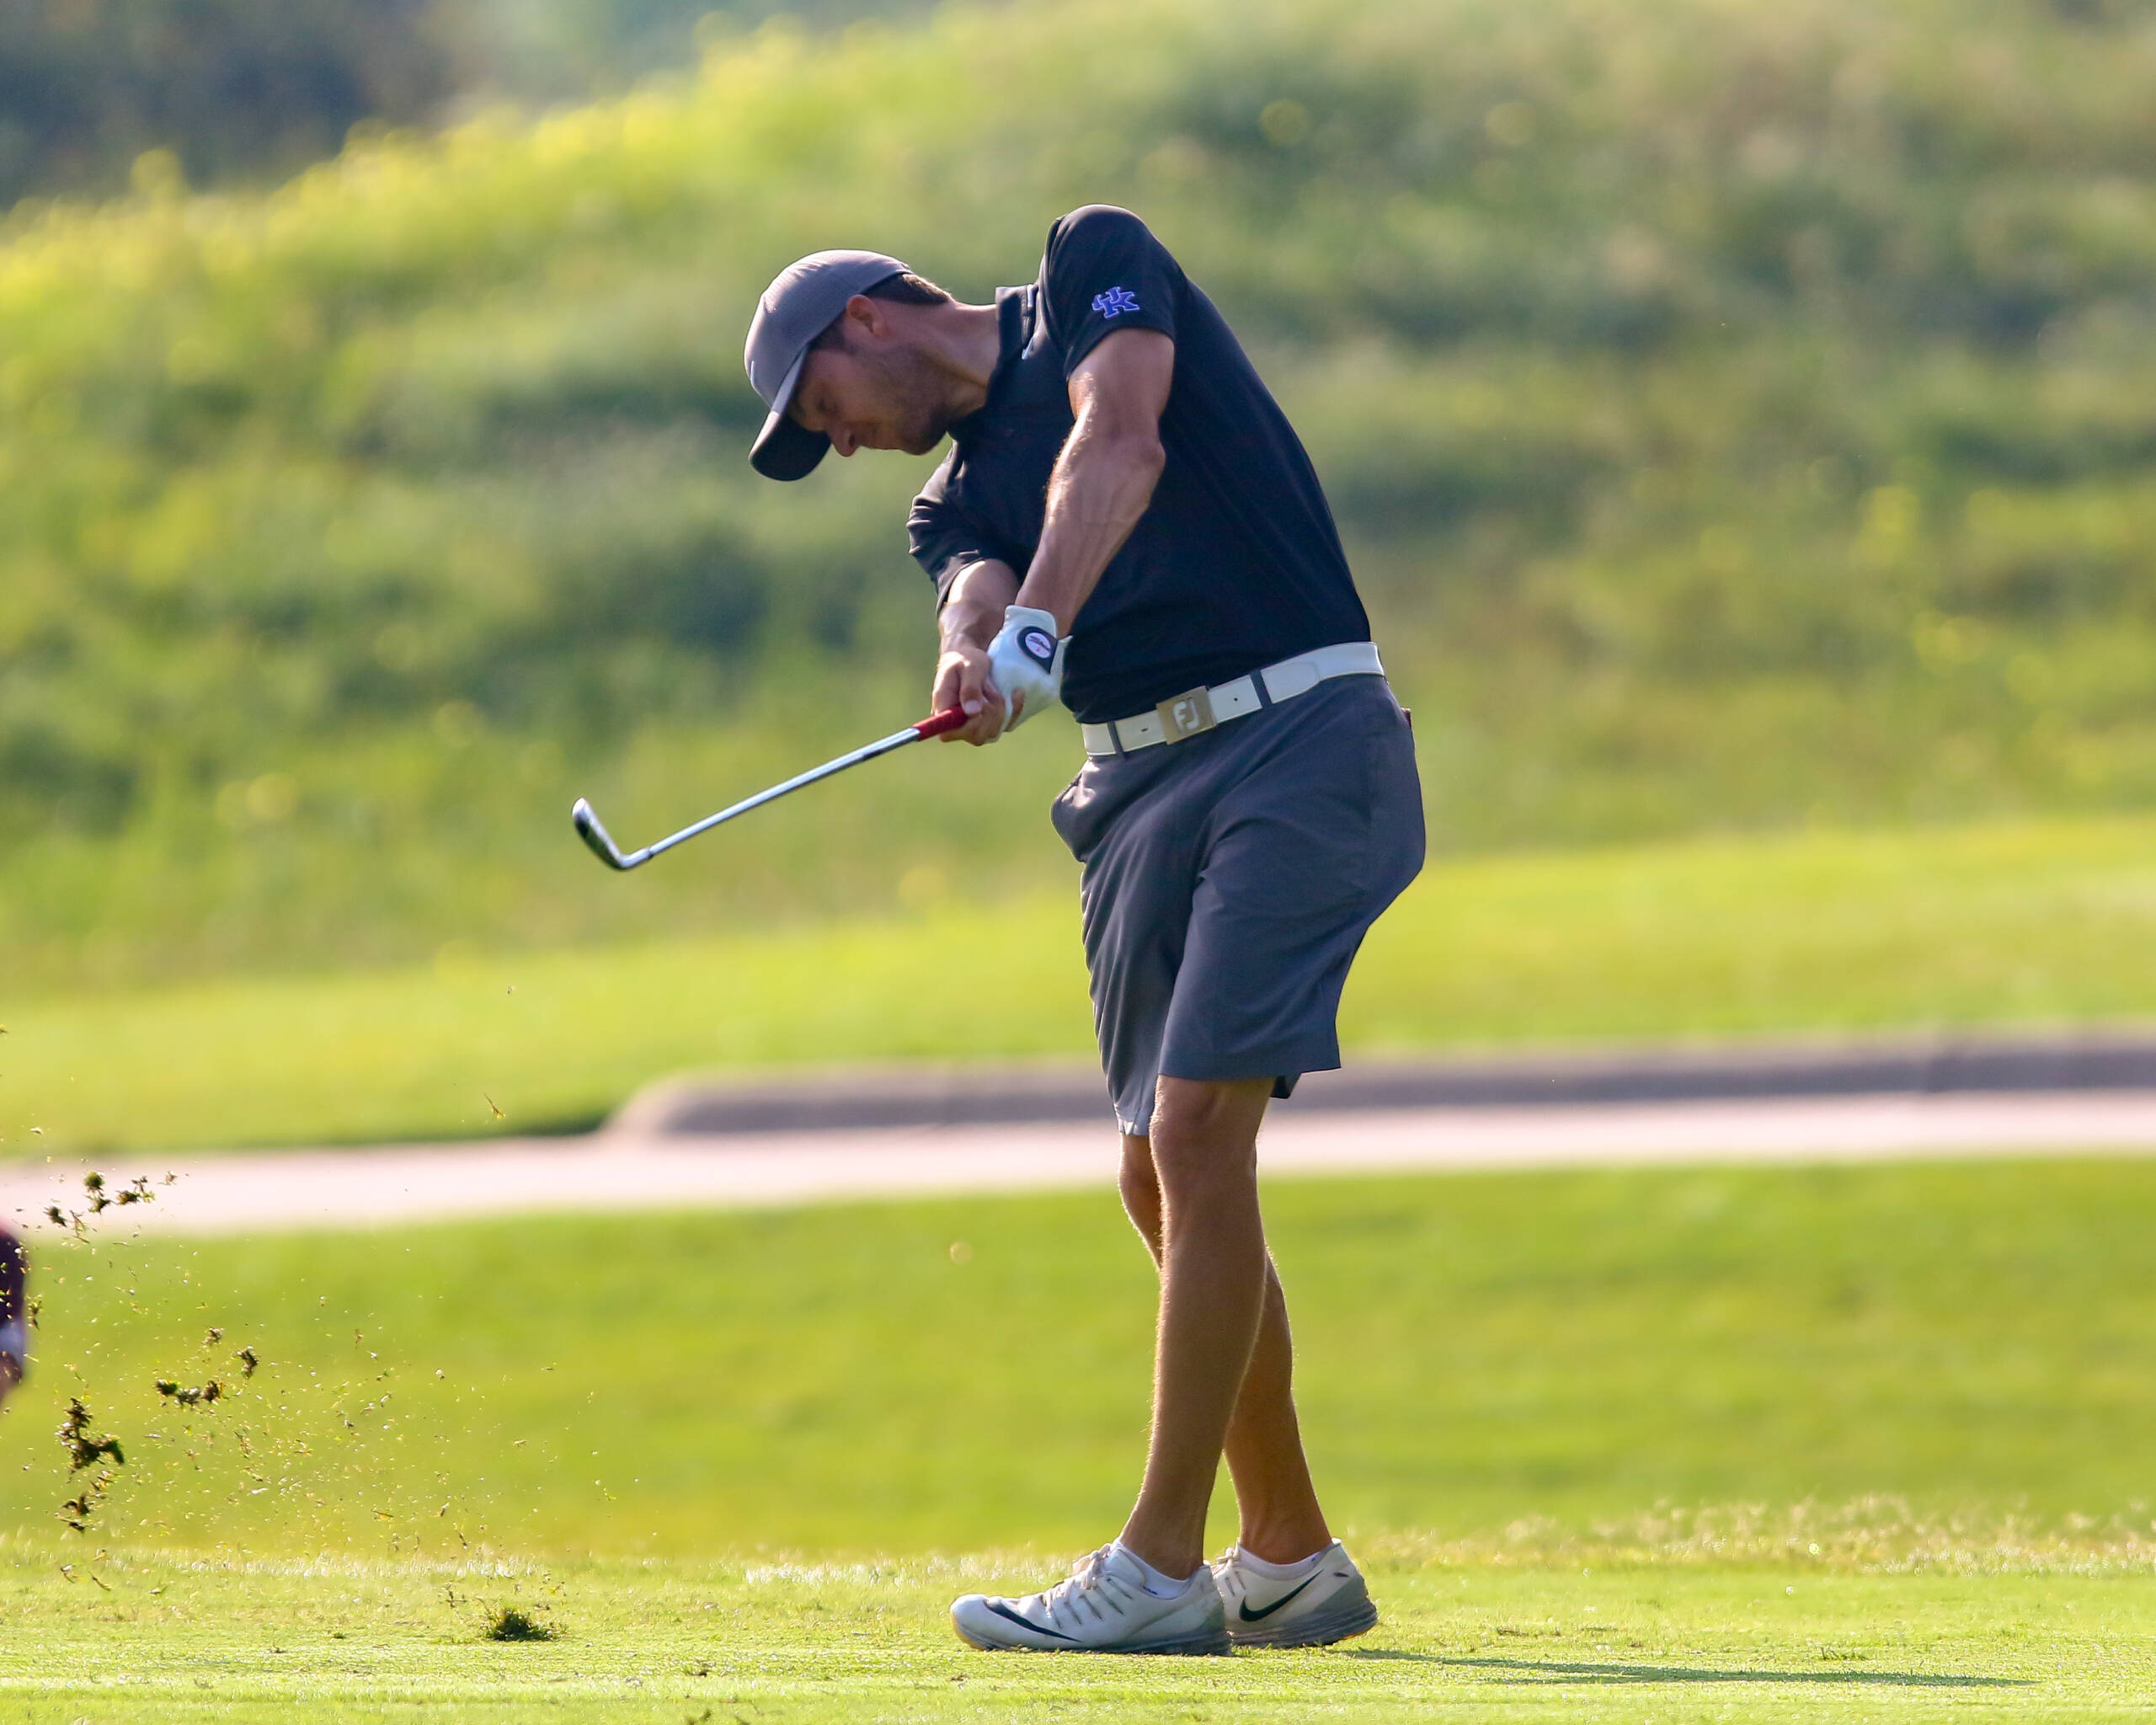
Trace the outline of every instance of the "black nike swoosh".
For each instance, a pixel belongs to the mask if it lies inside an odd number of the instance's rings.
[[[986,1603],[990,1611],[1033,1632],[1077,1644],[1076,1638],[1031,1621],[1000,1602],[990,1601]]]
[[[1322,1569],[1316,1574],[1313,1574],[1295,1588],[1261,1610],[1252,1611],[1246,1599],[1241,1604],[1239,1612],[1240,1619],[1246,1622],[1259,1621],[1277,1611],[1296,1597],[1323,1573]]]

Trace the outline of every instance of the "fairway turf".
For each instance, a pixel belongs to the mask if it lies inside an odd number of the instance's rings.
[[[1118,1523],[1141,1454],[1153,1290],[1144,1255],[1106,1193],[589,1221],[555,1218],[350,1235],[175,1241],[93,1221],[88,1241],[42,1247],[35,1374],[0,1421],[0,1720],[125,1722],[1138,1720],[2096,1720],[2145,1711],[2156,1688],[2156,1557],[2145,1435],[2156,1423],[2156,1263],[2146,1249],[2156,1166],[2104,1162],[1571,1173],[1276,1183],[1267,1204],[1297,1321],[1302,1410],[1319,1477],[1386,1615],[1373,1635],[1331,1652],[1143,1663],[975,1654],[951,1637],[944,1613],[957,1592],[1038,1587]],[[52,1433],[73,1394],[127,1452],[85,1535],[61,1532],[55,1509],[78,1486]],[[556,1640],[503,1645],[483,1632],[505,1606],[531,1613]],[[221,1399],[183,1409],[153,1387],[216,1377]],[[1224,1489],[1211,1543],[1233,1536]]]
[[[74,1393],[127,1448],[93,1541],[440,1557],[468,1549],[692,1557],[717,1551],[1082,1551],[1118,1526],[1143,1455],[1155,1293],[1150,1263],[1107,1192],[767,1212],[533,1219],[365,1234],[129,1242],[110,1211],[86,1245],[40,1247],[35,1375],[0,1418],[0,1525],[51,1529],[72,1485],[53,1430]],[[1732,1550],[1774,1549],[1787,1506],[1817,1505],[1801,1544],[1866,1549],[1838,1507],[1890,1498],[1864,1514],[1887,1526],[2011,1517],[2018,1541],[2071,1525],[2149,1533],[2149,1432],[2156,1428],[2156,1256],[2147,1249],[2156,1163],[2104,1162],[1634,1172],[1274,1183],[1268,1226],[1296,1317],[1299,1401],[1312,1456],[1335,1519],[1358,1534],[1506,1538],[1535,1551],[1610,1530],[1663,1544],[1697,1505],[1774,1505]],[[157,1379],[196,1387],[215,1376],[225,1397],[189,1409],[159,1397]],[[233,1354],[246,1344],[264,1364],[244,1380]],[[1212,1536],[1233,1535],[1224,1492]]]
[[[592,1124],[651,1077],[687,1067],[758,1069],[884,1059],[1089,1056],[1091,1028],[1073,895],[659,947],[492,956],[453,948],[426,970],[224,984],[157,992],[5,1002],[0,1151],[53,1153],[461,1136]],[[1341,1028],[1350,1051],[1401,1051],[1548,1040],[1716,1036],[1984,1024],[2068,1024],[2156,1015],[2156,818],[1723,840],[1444,863],[1429,869],[1373,932],[1346,994]],[[592,870],[593,893],[638,890]]]
[[[943,1614],[958,1590],[1024,1585],[1035,1576],[990,1561],[870,1565],[193,1563],[151,1552],[119,1551],[69,1580],[45,1549],[15,1545],[0,1554],[0,1717],[31,1722],[276,1721],[793,1722],[1082,1720],[1919,1721],[1972,1719],[2075,1721],[2140,1715],[2156,1685],[2156,1583],[2143,1575],[1865,1574],[1798,1566],[1709,1570],[1663,1567],[1641,1555],[1614,1568],[1515,1568],[1482,1560],[1373,1567],[1385,1619],[1370,1636],[1337,1649],[1182,1660],[978,1654],[953,1639]],[[483,1639],[482,1623],[505,1602],[540,1606],[558,1638],[507,1647]]]

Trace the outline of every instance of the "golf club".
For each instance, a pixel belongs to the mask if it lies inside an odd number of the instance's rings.
[[[616,871],[627,871],[709,830],[804,787],[918,740],[937,736],[962,727],[969,717],[961,707],[953,707],[742,800],[626,857],[614,842],[587,800],[579,798],[573,806],[573,820],[579,836],[599,859]]]

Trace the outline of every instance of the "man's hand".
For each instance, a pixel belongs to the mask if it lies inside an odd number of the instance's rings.
[[[992,682],[1006,703],[1006,729],[1015,729],[1027,715],[1054,702],[1059,697],[1068,637],[1059,638],[1056,617],[1046,611],[1013,604],[1007,608],[1003,625],[990,644],[988,654]]]
[[[995,740],[1005,729],[1003,702],[992,692],[987,649],[969,640],[962,639],[947,644],[937,665],[930,708],[931,712],[942,712],[954,705],[963,706],[970,716],[965,725],[944,734],[942,741],[966,741],[979,746]]]
[[[979,746],[995,741],[1008,727],[1006,706],[992,678],[989,648],[1019,586],[1016,573],[1001,562],[986,560],[969,565],[953,584],[938,620],[943,641],[931,697],[931,711],[941,712],[953,705],[963,706],[971,717],[964,726],[944,734],[945,742],[963,741]]]

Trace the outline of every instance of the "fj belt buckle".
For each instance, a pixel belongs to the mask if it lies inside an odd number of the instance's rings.
[[[1218,722],[1214,713],[1208,688],[1201,686],[1158,703],[1156,709],[1163,725],[1164,740],[1173,742],[1216,727]]]

